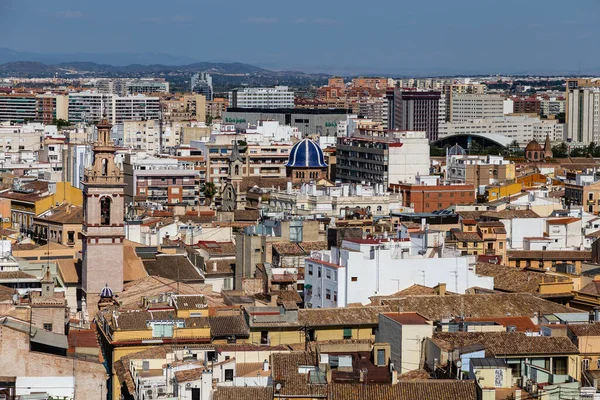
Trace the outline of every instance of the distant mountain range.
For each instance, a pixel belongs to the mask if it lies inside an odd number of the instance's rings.
[[[222,75],[241,78],[246,77],[273,79],[276,83],[281,80],[285,81],[291,78],[298,78],[302,80],[320,80],[325,78],[329,75],[319,73],[311,74],[298,71],[274,71],[243,63],[198,62],[185,57],[176,57],[163,54],[151,54],[147,53],[133,54],[112,53],[108,54],[46,54],[22,52],[0,47],[0,76],[48,77],[52,76],[69,77],[92,76],[128,77],[149,75],[154,76],[188,76],[196,72],[207,72],[217,75]],[[124,61],[136,61],[131,63],[123,64]]]

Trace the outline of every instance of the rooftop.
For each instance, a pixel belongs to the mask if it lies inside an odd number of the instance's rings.
[[[496,294],[475,294],[444,296],[409,296],[402,298],[386,298],[378,300],[382,305],[386,305],[395,311],[417,312],[429,320],[436,321],[457,316],[476,318],[481,317],[489,318],[494,317],[517,316],[525,316],[532,317],[534,313],[545,314],[550,314],[558,312],[574,312],[574,309],[525,293],[501,293]]]

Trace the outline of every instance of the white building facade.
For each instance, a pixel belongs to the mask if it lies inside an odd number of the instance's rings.
[[[434,258],[430,257],[437,245],[443,246],[443,236],[438,232],[431,232],[427,235],[429,244],[423,243],[425,236],[423,232],[404,239],[356,239],[344,240],[340,248],[335,247],[328,251],[313,252],[305,263],[305,303],[307,308],[321,308],[344,307],[352,303],[368,304],[370,297],[390,295],[416,284],[433,287],[441,283],[447,283],[448,290],[458,293],[464,293],[467,288],[476,286],[493,290],[493,278],[479,276],[474,273],[468,257]]]
[[[231,108],[265,108],[269,109],[284,108],[294,108],[294,92],[289,90],[288,86],[276,86],[272,88],[248,88],[240,89],[229,92],[229,104]]]

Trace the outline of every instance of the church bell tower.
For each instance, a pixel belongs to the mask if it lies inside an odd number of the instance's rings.
[[[82,288],[85,293],[89,304],[90,296],[99,296],[101,292],[107,285],[117,294],[123,290],[123,243],[125,235],[124,224],[124,178],[122,173],[115,163],[115,147],[110,138],[111,125],[105,117],[97,124],[98,134],[98,139],[93,146],[93,165],[84,172],[83,187],[84,221],[82,231],[82,252],[83,256],[82,273]]]

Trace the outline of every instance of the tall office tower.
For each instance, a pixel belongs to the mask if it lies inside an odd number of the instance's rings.
[[[205,72],[198,72],[191,77],[191,92],[200,94],[204,95],[207,101],[212,101],[214,96],[213,89],[213,84],[211,75]]]
[[[439,115],[439,104],[442,93],[435,91],[422,91],[397,89],[392,92],[388,92],[386,96],[388,100],[388,106],[390,110],[389,125],[390,129],[396,129],[406,131],[425,131],[429,141],[435,141],[438,137]]]
[[[597,143],[600,141],[600,80],[588,79],[567,80],[567,97],[566,112],[567,134],[567,140],[575,142],[586,143],[594,142]]]

